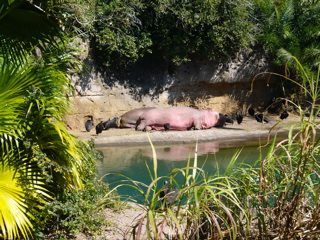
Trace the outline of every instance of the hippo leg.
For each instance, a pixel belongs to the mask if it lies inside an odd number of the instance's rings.
[[[201,130],[201,122],[198,122],[194,124],[193,129],[194,130]]]
[[[145,128],[145,126],[143,126],[139,124],[139,125],[136,126],[136,131],[143,131]]]
[[[148,126],[146,126],[144,130],[145,131],[151,131],[152,129],[152,127]]]
[[[151,131],[152,129],[152,127],[146,125],[145,121],[143,120],[142,119],[138,125],[137,123],[136,130],[139,131]]]
[[[136,123],[136,128],[134,128],[138,131],[144,131],[146,127],[146,125],[145,120],[143,120],[139,118]]]

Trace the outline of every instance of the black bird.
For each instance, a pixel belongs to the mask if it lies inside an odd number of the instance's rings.
[[[85,127],[87,132],[90,132],[93,126],[93,116],[92,115],[88,115],[84,117],[89,117],[90,119],[85,122]]]
[[[286,119],[289,115],[287,111],[287,109],[286,109],[281,113],[280,118],[281,120]]]
[[[171,123],[165,123],[164,125],[164,129],[165,131],[169,131],[171,127],[170,124]]]
[[[250,116],[254,116],[255,114],[255,110],[253,108],[249,108],[248,111],[248,112]]]
[[[109,119],[108,121],[104,122],[103,123],[104,130],[107,130],[111,128],[118,128],[118,127],[117,123],[118,119],[119,118],[115,117],[111,120]]]
[[[233,124],[234,122],[232,118],[227,115],[225,115],[225,121],[226,123],[230,123]]]
[[[104,130],[109,130],[111,128],[118,128],[117,122],[118,120],[118,118],[116,117],[111,120],[110,119],[106,121],[102,121],[97,125],[96,126],[96,134],[98,135]]]
[[[237,123],[240,124],[242,123],[243,119],[243,115],[241,114],[237,114],[236,117]]]
[[[176,202],[178,194],[178,189],[175,185],[169,184],[169,182],[168,181],[164,181],[164,185],[163,188],[160,193],[160,201],[164,203],[165,206],[173,205]]]
[[[102,120],[100,123],[96,125],[96,133],[98,136],[101,132],[102,134],[103,129],[104,131],[104,125],[103,127],[104,122]]]
[[[260,123],[264,122],[268,123],[269,121],[267,117],[263,114],[259,113],[261,114],[255,114],[254,116],[257,121],[258,122],[262,122]]]

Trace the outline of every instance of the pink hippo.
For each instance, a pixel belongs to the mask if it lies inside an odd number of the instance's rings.
[[[176,130],[180,131],[192,129],[207,129],[213,127],[223,127],[226,121],[226,116],[215,111],[194,109],[189,107],[167,107],[165,108],[158,108],[152,109],[140,115],[137,124],[136,130],[142,131],[159,130],[165,130],[164,125],[170,126],[170,130]]]

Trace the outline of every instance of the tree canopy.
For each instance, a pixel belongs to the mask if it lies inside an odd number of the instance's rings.
[[[62,16],[66,27],[73,29],[75,33],[92,41],[92,45],[96,52],[97,62],[106,67],[122,68],[136,62],[148,55],[156,56],[164,61],[178,64],[184,61],[189,61],[192,55],[204,56],[212,60],[223,60],[231,58],[241,49],[257,46],[274,57],[276,64],[283,65],[291,61],[289,56],[296,56],[304,63],[310,65],[311,69],[316,69],[319,64],[319,0],[267,0],[225,1],[219,0],[195,1],[191,0],[179,1],[164,0],[152,1],[139,0],[129,1],[111,0],[113,1],[93,0],[88,1],[80,0],[81,8],[68,4],[69,8],[64,8]]]

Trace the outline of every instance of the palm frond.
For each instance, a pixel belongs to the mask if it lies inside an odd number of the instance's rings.
[[[21,235],[26,239],[31,233],[32,225],[29,219],[32,215],[27,211],[27,207],[24,200],[25,194],[21,186],[18,185],[17,176],[19,175],[15,171],[6,164],[2,164],[0,167],[0,229],[2,233],[1,237],[6,238],[13,239]]]
[[[318,69],[318,68],[320,65],[320,46],[311,46],[310,48],[306,48],[305,51],[305,57],[304,57],[307,62],[312,66],[312,68]]]
[[[30,2],[23,0],[15,0],[1,9],[0,14],[0,53],[5,57],[5,61],[13,60],[21,62],[26,60],[25,53],[34,50],[35,46],[43,52],[48,46],[58,46],[58,40],[63,40],[63,33],[57,20],[50,18],[42,11]]]

